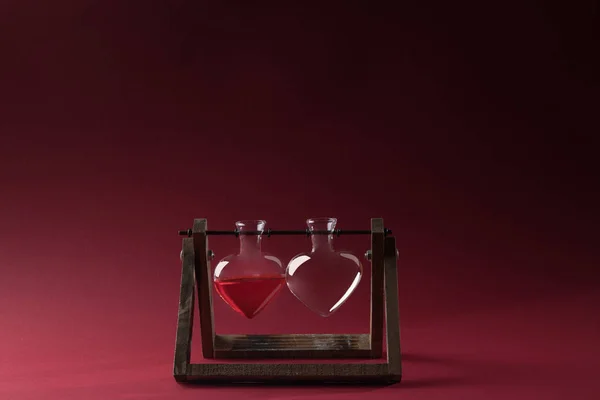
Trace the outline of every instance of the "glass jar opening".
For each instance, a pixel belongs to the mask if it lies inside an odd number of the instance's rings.
[[[254,231],[263,232],[267,221],[263,220],[240,220],[235,223],[236,228],[239,232]]]
[[[309,218],[306,222],[308,226],[311,231],[330,231],[334,230],[337,223],[337,219],[330,217],[320,217],[316,218]]]

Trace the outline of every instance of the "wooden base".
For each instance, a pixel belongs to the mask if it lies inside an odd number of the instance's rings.
[[[270,359],[274,358],[295,359],[323,359],[346,358],[371,358],[372,354],[368,334],[341,335],[329,334],[284,334],[282,335],[215,335],[215,344],[214,353],[216,359]]]
[[[356,383],[377,383],[388,384],[401,382],[401,373],[390,373],[388,363],[366,364],[284,364],[212,363],[210,364],[190,364],[188,373],[184,375],[176,375],[175,379],[179,382],[222,382],[239,383],[254,382],[258,383],[285,382]]]
[[[369,334],[349,334],[345,335],[321,334],[265,335],[218,335],[214,333],[212,302],[212,271],[209,263],[206,219],[195,220],[192,237],[183,239],[182,276],[173,374],[177,382],[274,382],[299,381],[308,382],[391,383],[400,382],[402,373],[399,322],[396,247],[394,237],[385,237],[383,220],[374,217],[371,222],[371,261],[372,265],[371,286],[371,328]],[[194,298],[197,291],[198,295],[203,357],[209,359],[228,359],[232,362],[196,364],[190,363],[192,331],[194,312]],[[379,359],[383,353],[383,327],[384,323],[386,327],[386,362],[380,363],[284,363],[264,363],[238,362],[239,359]]]

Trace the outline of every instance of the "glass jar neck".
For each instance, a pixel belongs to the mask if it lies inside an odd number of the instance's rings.
[[[253,254],[261,252],[261,235],[245,235],[241,234],[240,237],[240,252],[246,254]]]
[[[333,231],[335,228],[337,220],[334,218],[315,218],[307,220],[307,225],[310,232],[314,232]],[[312,251],[323,250],[333,250],[333,234],[314,234],[311,236],[312,246]]]
[[[332,244],[333,239],[332,235],[312,235],[311,239],[312,241],[312,251],[323,250],[323,249],[328,250],[333,250],[333,242]]]
[[[261,253],[261,245],[262,233],[264,230],[266,222],[262,220],[247,220],[245,221],[240,221],[236,222],[236,228],[239,233],[240,245],[240,254],[246,254],[248,255]],[[248,232],[253,232],[252,234],[248,234]]]

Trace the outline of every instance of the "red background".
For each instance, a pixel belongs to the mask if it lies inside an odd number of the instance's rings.
[[[567,9],[521,1],[425,4],[384,5],[371,2],[321,2],[297,5],[171,1],[10,1],[0,4],[0,399],[59,399],[284,398],[305,399],[381,397],[410,399],[599,398],[599,332],[597,176],[592,173],[597,151],[595,123],[598,62],[592,27],[598,11],[594,1],[570,2]],[[398,239],[404,380],[387,388],[311,387],[240,388],[230,387],[187,387],[176,384],[171,376],[180,271],[178,229],[189,228],[194,217],[207,217],[212,229],[230,229],[239,218],[265,218],[272,228],[301,229],[310,216],[336,216],[342,229],[368,229],[370,217],[383,217]],[[217,299],[215,309],[218,331],[274,330],[359,331],[366,329],[368,281],[363,281],[357,292],[335,316],[325,321],[307,312],[286,292],[254,321],[244,321]],[[284,260],[309,246],[305,240],[276,238],[264,244]],[[236,250],[235,239],[210,240],[218,258]],[[346,243],[362,253],[369,243]]]

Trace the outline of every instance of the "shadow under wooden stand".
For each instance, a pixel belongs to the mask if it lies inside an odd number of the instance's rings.
[[[206,381],[249,382],[292,381],[337,382],[372,382],[393,383],[402,380],[397,272],[397,251],[394,237],[386,235],[382,219],[374,217],[371,221],[371,325],[369,334],[297,334],[275,335],[215,335],[212,301],[212,272],[209,258],[207,219],[195,219],[190,238],[183,238],[182,271],[173,375],[178,382]],[[202,351],[204,359],[223,359],[223,362],[191,363],[191,345],[195,298],[196,293],[198,297]],[[382,359],[382,362],[357,363],[351,359]],[[384,325],[386,330],[386,358],[383,359],[383,335]],[[327,359],[344,359],[344,363],[327,363]],[[302,363],[285,363],[283,359],[302,360]],[[269,360],[269,363],[259,363],[258,360]],[[281,358],[281,363],[272,362]],[[316,360],[309,363],[304,360]],[[319,358],[324,362],[316,362]]]

